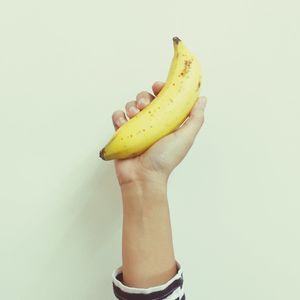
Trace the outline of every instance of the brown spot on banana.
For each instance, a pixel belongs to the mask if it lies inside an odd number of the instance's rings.
[[[191,67],[192,60],[185,60],[184,63],[184,68],[180,74],[182,76],[186,75],[189,71]]]

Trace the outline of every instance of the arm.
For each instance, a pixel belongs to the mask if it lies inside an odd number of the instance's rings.
[[[146,288],[159,285],[166,282],[177,273],[176,265],[172,240],[172,235],[167,197],[167,183],[165,178],[158,178],[128,183],[121,187],[123,202],[123,239],[122,243],[123,255],[123,279],[125,284],[132,287],[137,287]]]
[[[115,168],[122,195],[123,205],[122,266],[114,275],[114,293],[120,299],[131,299],[131,293],[140,293],[137,299],[164,299],[171,294],[180,299],[184,299],[182,270],[175,259],[172,238],[172,234],[167,195],[167,184],[169,176],[174,168],[184,159],[204,121],[204,110],[207,98],[202,97],[194,106],[188,118],[181,127],[158,141],[142,154],[136,157],[122,160],[115,160]],[[115,111],[112,116],[114,126],[116,130],[127,121],[127,117],[131,118],[148,105],[162,89],[164,83],[156,82],[152,87],[154,95],[147,92],[142,92],[137,95],[136,100],[126,103],[126,114],[122,111]],[[143,298],[142,294],[148,297]],[[153,294],[148,294],[154,290]]]

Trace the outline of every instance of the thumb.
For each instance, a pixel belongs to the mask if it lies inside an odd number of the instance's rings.
[[[189,117],[182,126],[175,131],[175,135],[181,137],[179,138],[184,139],[188,141],[193,142],[197,134],[202,126],[204,122],[204,112],[206,105],[207,101],[207,97],[200,97],[194,105],[189,115]]]

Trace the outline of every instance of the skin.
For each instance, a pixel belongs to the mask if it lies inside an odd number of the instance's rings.
[[[207,99],[201,96],[201,100],[196,103],[182,126],[157,142],[145,152],[137,157],[123,160],[115,160],[115,171],[121,189],[123,204],[122,263],[123,281],[127,286],[141,288],[153,287],[165,283],[177,273],[172,237],[172,233],[167,195],[168,178],[173,170],[185,157],[192,145],[204,121],[204,111]],[[113,124],[116,130],[148,105],[158,94],[164,86],[164,82],[155,82],[152,86],[153,94],[146,91],[138,93],[134,101],[129,101],[125,107],[125,112],[121,110],[115,111],[112,116]]]

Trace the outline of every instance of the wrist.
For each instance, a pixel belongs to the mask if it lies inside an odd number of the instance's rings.
[[[167,186],[168,181],[168,177],[164,174],[155,172],[156,171],[144,171],[142,172],[136,173],[131,175],[131,177],[126,179],[126,180],[121,181],[120,184],[121,191],[128,189],[132,189],[133,187],[141,189],[146,188],[150,186],[155,187],[155,188]]]
[[[167,178],[158,176],[157,177],[139,178],[127,182],[120,185],[122,195],[124,196],[129,195],[135,198],[139,197],[143,197],[145,198],[150,196],[150,198],[152,194],[161,194],[166,193],[167,189]]]
[[[135,180],[122,185],[121,184],[121,189],[123,204],[123,211],[125,215],[138,216],[143,216],[147,215],[149,211],[154,208],[160,207],[162,205],[166,205],[167,201],[167,182],[166,178],[160,177],[151,177],[146,179],[140,180]]]

